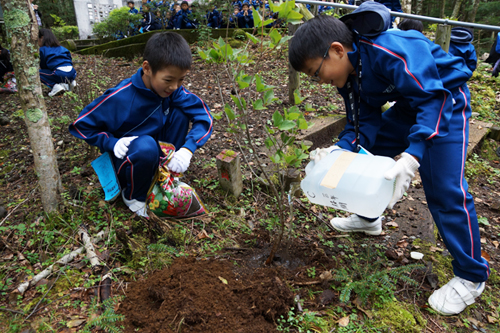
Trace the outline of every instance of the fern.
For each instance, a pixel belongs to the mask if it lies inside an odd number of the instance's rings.
[[[337,271],[333,278],[336,282],[345,282],[341,286],[340,301],[346,303],[349,301],[353,292],[357,295],[364,305],[370,299],[382,304],[393,299],[397,281],[400,280],[407,284],[414,286],[419,284],[408,275],[414,270],[424,268],[424,265],[414,264],[386,269],[387,263],[387,259],[381,255],[385,259],[380,259],[377,252],[367,249],[366,253],[351,257],[354,260],[349,265],[344,267]]]
[[[93,327],[100,327],[100,329],[106,332],[115,333],[120,333],[124,330],[122,326],[117,326],[117,323],[123,321],[125,318],[125,316],[120,314],[116,314],[114,310],[115,306],[121,299],[121,297],[114,297],[106,300],[102,303],[103,313],[98,316],[93,318],[88,321],[82,331],[84,333],[91,333]],[[93,302],[91,307],[89,309],[89,317],[93,317],[91,315],[99,310],[99,305],[97,302]]]

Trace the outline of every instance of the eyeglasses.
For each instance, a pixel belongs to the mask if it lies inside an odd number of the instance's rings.
[[[319,77],[319,73],[323,63],[325,59],[328,54],[330,47],[329,45],[328,48],[325,53],[323,57],[319,67],[312,77],[309,79],[313,82],[315,82],[317,83],[321,81],[321,78]]]

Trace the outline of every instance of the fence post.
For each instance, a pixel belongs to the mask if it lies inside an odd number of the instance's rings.
[[[436,31],[436,34],[435,43],[441,46],[444,51],[448,52],[449,50],[451,34],[451,25],[442,24],[438,24]]]
[[[300,73],[293,69],[289,62],[288,66],[289,68],[289,84],[288,82],[289,92],[288,94],[289,98],[289,105],[294,105],[295,103],[294,93],[296,89],[298,89],[300,85],[300,79],[299,75]],[[298,28],[299,25],[295,25],[290,23],[288,25],[288,31],[289,35],[293,35]],[[291,39],[287,42],[290,43]]]

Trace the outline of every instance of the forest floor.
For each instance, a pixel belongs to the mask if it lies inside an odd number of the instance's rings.
[[[491,262],[491,276],[481,297],[460,315],[448,317],[438,315],[426,304],[429,295],[453,277],[450,255],[434,227],[418,175],[402,201],[391,210],[386,210],[382,235],[342,234],[331,230],[327,224],[333,216],[348,216],[345,212],[310,204],[302,194],[293,200],[294,218],[287,225],[284,238],[272,264],[264,265],[278,231],[277,208],[272,197],[243,160],[244,191],[237,199],[220,189],[215,157],[224,149],[239,150],[234,137],[226,132],[227,122],[225,116],[215,122],[213,134],[205,146],[197,151],[184,180],[195,188],[210,212],[200,217],[186,220],[145,221],[132,214],[121,201],[105,202],[99,182],[90,164],[97,154],[68,133],[68,126],[77,116],[82,107],[103,92],[136,72],[141,62],[74,55],[79,85],[74,93],[45,99],[64,189],[59,215],[49,216],[43,213],[29,140],[18,95],[0,95],[0,207],[0,332],[74,332],[78,331],[143,332],[433,332],[499,332],[500,314],[500,162],[496,152],[500,143],[486,138],[467,161],[466,174],[479,218],[483,256]],[[250,121],[255,138],[264,138],[264,127],[276,109],[288,108],[287,57],[278,53],[259,63],[258,69],[267,83],[276,86],[275,95],[278,99],[273,108],[252,114]],[[84,224],[92,237],[102,230],[109,230],[109,236],[95,244],[98,257],[109,275],[92,270],[84,252],[67,265],[56,266],[51,274],[21,295],[15,291],[21,283],[48,267],[63,255],[82,246],[77,228]],[[231,86],[227,81],[216,82],[211,67],[196,57],[184,86],[204,100],[214,113],[223,111],[225,101],[230,100]],[[480,63],[478,72],[471,81],[472,99],[476,99],[477,119],[500,124],[500,80],[491,78],[486,64]],[[306,111],[306,120],[344,112],[340,95],[330,86],[316,87],[305,80],[300,91],[314,111]],[[423,260],[414,260],[409,256],[412,251],[424,253]],[[318,146],[331,145],[331,138],[325,138]],[[111,277],[111,298],[108,291],[106,277]]]

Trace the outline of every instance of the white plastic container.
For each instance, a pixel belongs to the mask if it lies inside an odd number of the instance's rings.
[[[312,203],[330,207],[354,213],[364,217],[375,218],[382,214],[392,198],[394,187],[394,181],[385,180],[384,175],[396,162],[391,158],[387,157],[354,153],[342,150],[335,150],[320,161],[316,166],[312,160],[306,167],[306,176],[301,183],[301,188]]]

